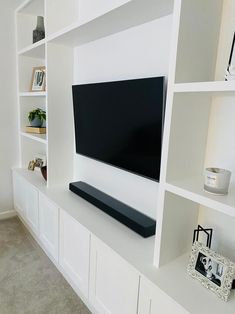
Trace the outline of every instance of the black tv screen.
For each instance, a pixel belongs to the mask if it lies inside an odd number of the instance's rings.
[[[162,136],[162,131],[164,107],[164,97],[163,93],[164,85],[164,77],[137,79],[121,81],[75,85],[73,87],[73,96],[75,129],[76,153],[80,154],[154,180],[159,180]]]

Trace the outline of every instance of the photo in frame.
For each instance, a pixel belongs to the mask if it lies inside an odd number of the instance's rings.
[[[34,67],[33,70],[31,84],[30,91],[35,92],[41,91],[45,91],[45,86],[46,86],[45,82],[46,78],[46,71],[44,66],[40,66],[42,67]]]
[[[189,263],[187,269],[190,276],[195,279],[199,280],[202,285],[213,292],[221,299],[224,301],[227,301],[231,290],[234,277],[235,273],[235,263],[217,253],[205,246],[201,243],[196,241],[193,245]]]
[[[46,156],[46,155],[41,154],[37,154],[34,159],[35,164],[35,168],[39,168],[39,170],[43,167],[45,167],[47,163]]]
[[[28,170],[34,171],[35,167],[35,161],[33,160],[29,162],[28,166]]]

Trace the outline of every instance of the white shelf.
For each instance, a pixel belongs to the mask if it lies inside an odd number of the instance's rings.
[[[46,144],[47,142],[47,135],[45,134],[37,134],[27,133],[22,131],[20,132],[21,136],[22,136],[26,137],[35,141],[39,141],[38,142]]]
[[[225,302],[221,300],[212,292],[202,286],[200,282],[190,277],[187,272],[187,267],[189,260],[190,252],[174,260],[170,263],[164,266],[158,270],[151,269],[152,275],[151,273],[152,282],[156,284],[160,289],[182,306],[191,314],[206,314],[210,313],[217,314],[234,314],[235,302],[235,291],[232,289],[228,302]]]
[[[53,42],[68,46],[75,47],[94,40],[114,34],[135,26],[151,21],[158,18],[172,14],[174,1],[172,0],[148,0],[148,6],[143,0],[133,0],[113,10],[112,10],[105,14],[85,23],[80,23],[78,22],[66,28],[48,36],[48,42]]]
[[[20,92],[19,95],[21,97],[45,97],[47,94],[45,91],[43,92]]]
[[[213,81],[211,82],[205,82],[185,83],[179,83],[174,85],[174,92],[177,93],[185,93],[204,92],[213,94],[218,93],[229,93],[227,92],[235,93],[235,81]]]
[[[18,55],[21,56],[26,56],[40,59],[44,59],[45,57],[45,44],[46,40],[44,39],[41,40],[24,48],[19,51],[18,50]]]
[[[219,196],[207,193],[203,190],[204,182],[203,177],[194,177],[190,178],[176,181],[170,183],[166,183],[165,187],[167,191],[188,199],[205,206],[213,209],[230,216],[235,217],[235,183],[231,183],[230,186],[229,194],[224,196]]]

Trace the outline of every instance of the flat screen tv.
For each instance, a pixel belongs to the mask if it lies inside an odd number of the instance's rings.
[[[137,79],[119,81],[76,85],[72,86],[73,96],[75,129],[76,151],[77,153],[148,178],[157,181],[159,180],[161,154],[162,132],[164,109],[164,77],[155,77],[151,78]]]

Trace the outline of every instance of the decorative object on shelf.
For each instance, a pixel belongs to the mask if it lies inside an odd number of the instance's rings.
[[[34,171],[35,167],[35,161],[33,160],[31,161],[30,161],[28,166],[28,170]]]
[[[226,70],[225,79],[226,81],[235,80],[235,52],[234,48],[235,40],[235,32],[234,34],[232,44],[229,60],[229,62]]]
[[[25,130],[27,133],[40,134],[46,134],[46,127],[37,127],[27,126],[26,125]]]
[[[46,71],[45,66],[40,66],[42,67],[34,67],[33,70],[31,84],[30,91],[32,92],[45,91],[45,85],[46,87],[45,81]]]
[[[193,239],[193,244],[194,242],[199,240],[199,236],[201,235],[205,235],[206,237],[206,246],[209,248],[211,248],[211,244],[212,238],[213,229],[209,228],[206,229],[199,225],[198,225],[197,229],[194,230]],[[200,241],[201,243],[201,238]]]
[[[35,167],[40,168],[40,169],[45,166],[46,166],[46,156],[41,154],[37,154],[37,157],[36,155],[34,160],[35,164]]]
[[[42,168],[41,166],[41,171],[42,175],[46,182],[47,180],[47,166],[43,166]]]
[[[44,122],[45,120],[46,122],[46,112],[43,110],[39,108],[33,110],[28,113],[28,119],[30,123],[31,127],[36,128],[41,128]]]
[[[206,247],[202,243],[198,242],[194,242],[187,271],[191,277],[200,281],[203,286],[212,291],[220,298],[225,301],[227,301],[230,293],[235,272],[235,263]]]
[[[33,30],[33,43],[35,43],[45,38],[45,34],[44,19],[42,16],[37,16],[37,25],[35,30]]]
[[[224,195],[228,194],[228,190],[231,176],[231,172],[229,170],[218,168],[206,168],[205,172],[205,176],[204,189],[207,192],[218,195]]]

